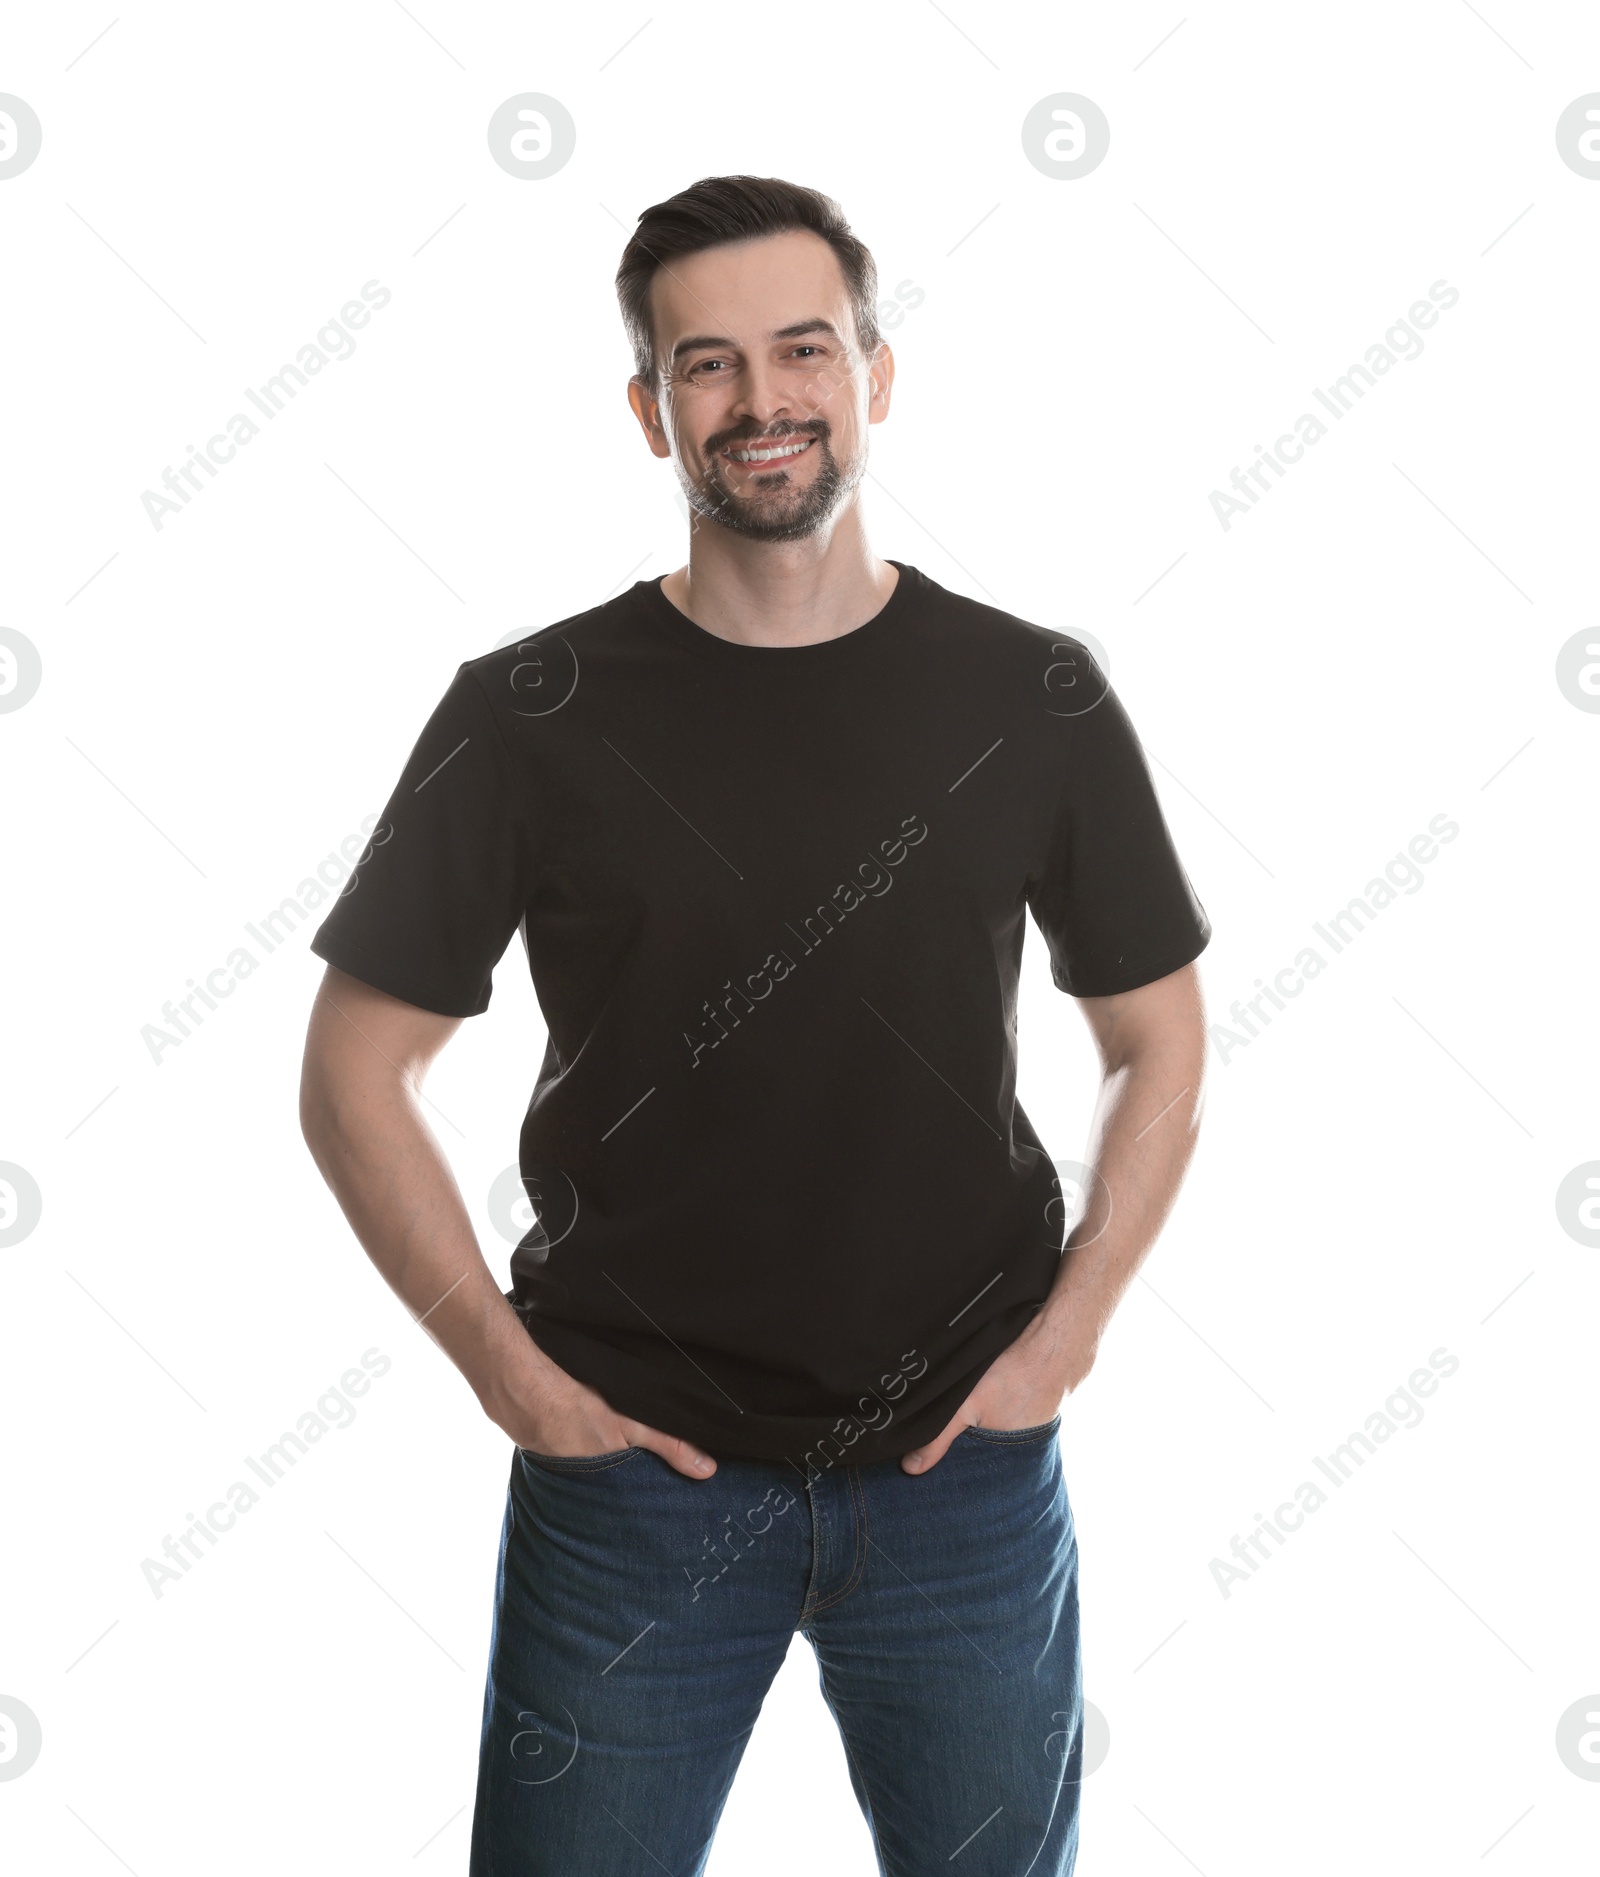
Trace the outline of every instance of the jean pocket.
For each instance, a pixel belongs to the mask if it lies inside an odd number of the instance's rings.
[[[1019,1429],[1000,1429],[970,1426],[963,1430],[963,1435],[989,1444],[1000,1445],[1026,1445],[1043,1440],[1059,1431],[1062,1417],[1059,1413],[1048,1422]]]
[[[519,1455],[528,1463],[543,1470],[567,1473],[586,1473],[615,1467],[648,1450],[642,1446],[632,1445],[597,1455],[564,1456],[550,1455],[522,1447],[517,1448]]]

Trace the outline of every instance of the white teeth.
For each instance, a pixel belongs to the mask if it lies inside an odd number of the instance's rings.
[[[796,455],[809,446],[810,439],[796,444],[765,450],[754,451],[736,450],[729,452],[735,459],[744,462],[763,462],[777,458]]]

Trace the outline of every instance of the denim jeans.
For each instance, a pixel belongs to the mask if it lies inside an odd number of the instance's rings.
[[[688,1479],[647,1448],[565,1459],[515,1450],[501,1544],[472,1838],[470,1877],[699,1877],[746,1741],[797,1627],[810,1643],[884,1877],[1069,1877],[1076,1858],[1083,1715],[1075,1534],[1062,1471],[1058,1418],[1033,1429],[964,1431],[926,1475],[907,1475],[895,1461],[829,1467],[809,1480],[789,1464],[722,1457],[712,1479]],[[806,1830],[804,1804],[780,1826],[791,1844]]]

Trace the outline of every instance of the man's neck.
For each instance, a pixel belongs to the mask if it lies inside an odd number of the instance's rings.
[[[663,595],[702,630],[737,643],[778,648],[838,638],[864,624],[884,608],[899,579],[898,569],[872,553],[854,509],[830,532],[790,542],[763,542],[740,536],[698,516],[693,518],[689,562],[662,579]]]

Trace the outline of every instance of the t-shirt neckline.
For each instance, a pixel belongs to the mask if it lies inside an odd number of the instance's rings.
[[[835,637],[799,645],[774,647],[753,645],[725,639],[697,625],[668,599],[661,588],[665,575],[637,582],[634,589],[650,613],[662,623],[679,643],[699,655],[750,668],[793,670],[803,665],[808,668],[856,657],[891,638],[909,607],[910,590],[919,578],[916,568],[884,556],[899,571],[896,586],[883,606],[860,626]]]

